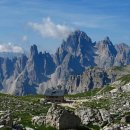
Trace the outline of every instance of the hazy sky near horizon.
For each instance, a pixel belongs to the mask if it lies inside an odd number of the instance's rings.
[[[55,52],[56,48],[62,43],[62,39],[65,39],[70,32],[79,29],[87,33],[87,35],[91,37],[93,42],[101,40],[108,35],[113,43],[114,44],[123,42],[130,45],[130,0],[0,0],[0,51],[6,51],[10,50],[16,52],[22,51],[21,46],[24,50],[28,50],[32,44],[36,44],[41,52],[46,50],[52,53]]]

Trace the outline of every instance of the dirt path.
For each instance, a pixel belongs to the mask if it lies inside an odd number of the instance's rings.
[[[62,103],[58,105],[65,107],[69,107],[75,109],[78,104],[80,105],[81,104],[84,102],[86,102],[90,100],[88,99],[80,99],[76,100],[66,100],[66,103]]]

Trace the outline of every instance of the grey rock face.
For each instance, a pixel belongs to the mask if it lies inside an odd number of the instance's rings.
[[[14,68],[14,78],[18,78],[17,77],[24,69],[26,65],[28,58],[27,59],[26,55],[22,55],[21,57],[17,58]]]
[[[47,80],[46,74],[47,75],[49,75],[54,72],[55,68],[55,65],[52,58],[50,54],[45,52],[44,54],[40,53],[42,52],[38,53],[37,46],[35,45],[33,45],[30,50],[30,56],[27,63],[26,67],[27,73],[28,71],[28,76],[31,82],[35,82],[39,83],[45,81],[43,80]]]
[[[56,106],[52,106],[48,111],[47,115],[46,116],[46,125],[49,126],[47,125],[54,127],[58,129],[72,129],[76,128],[80,126],[80,121],[79,117],[78,117],[71,112],[66,110],[63,108],[58,107]]]
[[[109,73],[103,69],[97,68],[93,68],[95,69],[88,69],[81,75],[71,75],[69,78],[66,86],[67,86],[68,93],[73,93],[84,92],[88,90],[90,90],[94,88],[98,88],[99,86],[102,87],[105,85],[109,84],[111,82],[111,78],[109,77]]]
[[[55,76],[55,82],[52,78],[49,83],[49,85],[51,81],[51,83],[57,85],[55,84],[59,84],[65,87],[68,93],[74,93],[83,92],[90,89],[98,87],[102,87],[116,80],[118,76],[117,77],[118,74],[113,72],[113,71],[109,72],[105,71],[109,68],[116,65],[121,66],[130,63],[128,59],[129,55],[129,48],[124,46],[120,47],[121,45],[117,47],[113,45],[109,38],[107,36],[105,39],[98,42],[92,43],[91,39],[83,32],[79,31],[76,31],[69,36],[65,42],[64,40],[61,46],[57,51],[55,55],[55,61],[57,65],[57,68],[53,76],[54,78]],[[96,66],[104,69],[89,70],[85,71],[90,67],[94,67],[92,66]],[[123,53],[127,54],[127,58],[123,57],[121,58],[125,59],[125,61],[121,60],[117,60],[122,56],[119,55],[124,55]],[[116,48],[123,48],[125,49],[118,51],[120,50]],[[48,86],[48,82],[46,85]]]
[[[13,123],[11,116],[9,113],[5,113],[2,117],[1,115],[0,121],[0,125],[8,126],[11,127]]]
[[[35,45],[33,45],[30,50],[30,55],[27,61],[26,65],[24,69],[18,76],[15,81],[14,86],[16,87],[13,93],[16,95],[20,95],[35,94],[37,93],[37,89],[39,85],[39,83],[43,83],[41,82],[46,81],[49,79],[49,75],[53,73],[55,69],[55,62],[54,64],[53,59],[50,54],[45,52],[46,53],[38,53],[37,46]]]
[[[127,45],[123,43],[120,44],[116,45],[115,46],[115,47],[117,51],[117,53],[115,61],[115,65],[117,66],[126,65],[130,63],[130,47]]]
[[[103,68],[108,68],[112,66],[113,66],[113,65],[115,61],[114,61],[117,54],[117,52],[114,46],[108,37],[107,36],[104,40],[97,42],[95,46],[96,46],[97,49],[96,54],[97,54],[95,58],[95,61],[98,67]]]
[[[35,94],[38,87],[38,84],[49,79],[49,76],[55,71],[55,67],[56,67],[52,57],[50,54],[45,52],[45,53],[38,52],[37,47],[36,45],[33,45],[30,50],[30,55],[28,58],[24,55],[21,55],[21,57],[14,57],[13,59],[5,58],[0,58],[0,90],[3,92],[18,95]]]
[[[68,67],[73,70],[74,70],[75,73],[80,70],[80,74],[82,73],[84,69],[82,67],[94,66],[95,65],[94,62],[94,42],[93,44],[91,40],[84,32],[78,31],[76,31],[70,35],[66,40],[65,42],[64,40],[60,48],[58,48],[57,53],[56,51],[55,57],[57,65],[61,65],[63,63],[69,62],[69,66]],[[75,64],[75,68],[73,68],[74,66]]]
[[[15,59],[12,60],[8,58],[4,58],[6,59],[3,59],[3,62],[1,66],[2,68],[2,74],[4,79],[6,79],[10,77],[13,73],[14,67]]]
[[[44,125],[45,121],[45,116],[34,116],[32,119],[32,124],[34,125],[38,125],[39,126]]]
[[[66,92],[71,93],[83,92],[93,88],[102,87],[116,80],[121,74],[114,73],[113,71],[107,73],[107,69],[113,66],[122,66],[130,64],[130,47],[123,43],[118,45],[114,46],[108,37],[98,42],[92,42],[91,38],[87,36],[87,34],[81,31],[77,30],[68,36],[68,39],[64,40],[60,47],[56,51],[55,55],[51,55],[45,52],[38,52],[36,45],[31,46],[29,58],[22,54],[20,57],[16,57],[11,59],[7,58],[0,58],[0,91],[6,93],[20,95],[40,93],[42,94],[47,87],[55,87],[59,85],[63,86],[66,90]],[[89,70],[88,68],[96,67],[95,66],[103,69]]]
[[[99,109],[101,110],[89,108],[80,108],[76,110],[75,113],[81,120],[82,124],[87,125],[91,123],[97,124],[96,123],[101,126],[105,123],[109,123],[111,119],[109,112],[104,109]]]
[[[121,119],[121,122],[126,123],[130,123],[130,116],[128,115],[124,117]]]
[[[112,125],[103,127],[101,130],[129,130],[130,129],[130,125],[128,124],[114,124]]]

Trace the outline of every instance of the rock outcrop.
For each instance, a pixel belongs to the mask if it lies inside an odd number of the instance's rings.
[[[59,107],[54,104],[48,111],[47,115],[46,116],[46,124],[47,126],[51,126],[57,128],[59,130],[67,129],[71,129],[78,128],[80,125],[80,118],[74,114],[74,113],[64,109],[64,108]]]
[[[43,116],[34,116],[32,119],[32,123],[33,125],[37,125],[40,126],[45,124],[45,118],[47,117]]]
[[[5,114],[1,116],[0,119],[0,125],[11,127],[12,127],[13,123],[13,121],[11,117],[10,113],[3,113]]]
[[[101,129],[102,130],[129,130],[130,129],[130,125],[128,124],[114,124],[110,126],[106,126]]]
[[[117,51],[112,43],[109,38],[110,37],[106,37],[105,39],[100,41],[95,44],[97,45],[95,45],[97,50],[96,53],[97,54],[95,60],[96,63],[98,67],[103,68],[108,68],[114,65],[116,54],[117,56]]]
[[[80,108],[76,110],[75,109],[75,114],[81,119],[81,123],[84,125],[87,125],[93,123],[91,124],[96,124],[102,126],[105,124],[110,123],[111,119],[111,117],[108,111],[104,109],[99,109],[85,108]]]

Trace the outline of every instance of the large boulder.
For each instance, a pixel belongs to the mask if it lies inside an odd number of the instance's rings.
[[[130,116],[128,115],[126,116],[121,119],[122,124],[123,123],[130,123]]]
[[[67,129],[72,129],[76,128],[80,126],[80,118],[77,116],[71,111],[69,111],[63,108],[56,105],[52,105],[52,106],[48,111],[47,115],[46,116],[46,124],[47,126],[51,126],[57,128],[58,130]]]
[[[110,126],[106,126],[101,129],[102,130],[130,130],[130,125],[128,124],[111,124]]]
[[[1,116],[0,121],[0,125],[8,126],[11,127],[13,123],[10,113],[5,113],[5,114]]]
[[[83,125],[87,125],[91,123],[100,125],[101,126],[110,122],[111,118],[109,112],[104,109],[101,109],[97,110],[99,109],[85,108],[77,108],[79,109],[75,110],[75,114],[80,118]]]
[[[39,126],[44,125],[45,120],[45,116],[35,116],[32,118],[32,122],[34,125],[38,125]]]

